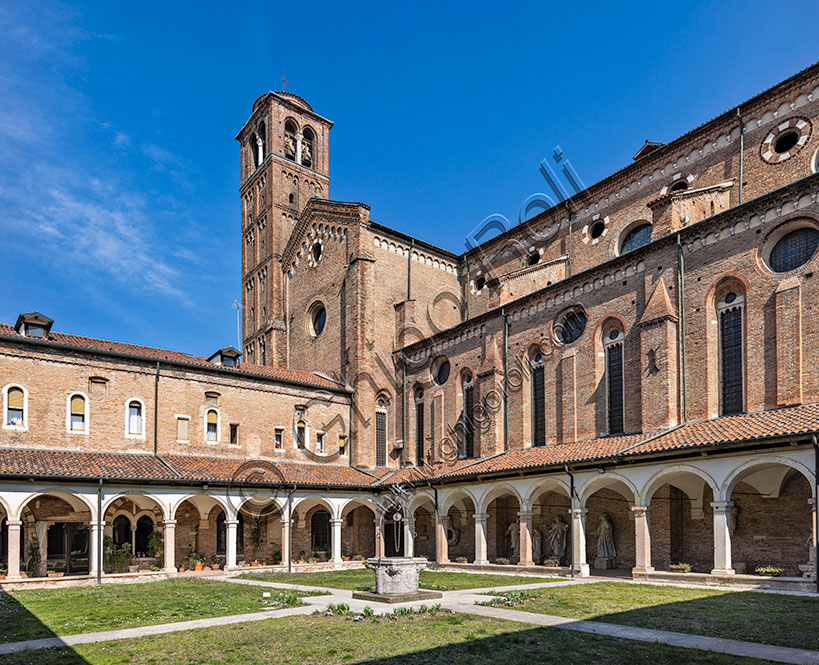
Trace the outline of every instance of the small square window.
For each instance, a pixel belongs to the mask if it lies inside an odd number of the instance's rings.
[[[189,441],[189,419],[185,417],[177,417],[177,441],[181,442],[185,442]]]
[[[230,424],[230,432],[229,436],[230,436],[229,440],[230,444],[237,445],[239,444],[239,424]]]
[[[324,432],[316,432],[316,452],[321,453],[325,453],[324,446]]]
[[[281,450],[283,447],[283,429],[278,428],[274,430],[274,450]]]

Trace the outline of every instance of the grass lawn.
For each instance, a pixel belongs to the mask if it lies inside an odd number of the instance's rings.
[[[697,665],[760,664],[764,662],[649,643],[644,643],[556,629],[527,627],[521,624],[462,614],[441,614],[436,616],[408,617],[355,622],[340,617],[296,616],[222,627],[44,651],[28,651],[4,657],[4,665],[43,665],[57,663],[64,665],[201,665],[337,665],[355,663],[371,665],[411,665],[434,664],[459,665],[550,665],[594,664],[617,665]]]
[[[351,570],[288,574],[286,573],[249,573],[241,575],[241,579],[248,579],[264,581],[360,591],[374,591],[375,575],[373,571],[368,569],[355,569]],[[456,590],[560,581],[560,578],[546,578],[509,575],[462,573],[456,572],[441,572],[425,570],[420,573],[420,587],[430,589],[446,587],[442,590]]]
[[[261,587],[190,579],[177,579],[135,584],[104,585],[99,587],[81,587],[12,591],[8,593],[0,592],[0,643],[4,643],[46,637],[99,631],[252,612],[264,609]]]
[[[513,609],[572,618],[592,619],[603,622],[808,649],[819,650],[819,598],[772,594],[604,582],[548,589],[534,589],[530,593],[536,597]]]

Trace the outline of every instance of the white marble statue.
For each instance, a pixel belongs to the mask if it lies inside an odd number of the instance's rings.
[[[536,563],[541,560],[542,552],[542,535],[539,529],[533,526],[532,543],[532,560]]]
[[[604,558],[612,559],[616,557],[616,551],[615,547],[612,522],[607,514],[603,513],[600,518],[600,520],[596,534],[598,539],[597,550],[597,557]]]
[[[564,523],[560,517],[556,516],[553,521],[549,526],[548,533],[549,544],[554,557],[562,559],[566,551],[568,524]]]
[[[507,527],[506,533],[510,539],[510,551],[512,557],[519,557],[520,533],[520,528],[518,522],[514,521]]]

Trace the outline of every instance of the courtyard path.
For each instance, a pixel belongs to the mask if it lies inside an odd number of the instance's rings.
[[[480,606],[474,603],[490,599],[490,593],[597,583],[604,580],[583,578],[574,580],[443,592],[441,601],[420,601],[375,607],[376,613],[390,613],[396,607],[402,606],[415,608],[440,602],[441,607],[453,611],[538,626],[557,628],[638,641],[660,643],[672,646],[799,665],[819,665],[819,651],[815,651],[650,629],[540,614],[510,609]],[[213,581],[300,591],[330,591],[328,595],[303,597],[304,606],[277,610],[272,610],[140,627],[23,641],[0,645],[0,656],[28,649],[41,649],[118,640],[297,615],[311,614],[316,611],[325,611],[330,604],[346,603],[354,614],[361,611],[369,603],[351,598],[353,591],[282,583],[214,577]]]

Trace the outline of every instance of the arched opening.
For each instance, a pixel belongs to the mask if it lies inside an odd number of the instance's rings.
[[[315,135],[313,131],[310,127],[305,127],[303,131],[301,155],[301,161],[302,165],[312,168],[314,163],[315,153]]]
[[[113,530],[112,537],[115,545],[120,546],[127,543],[131,544],[131,522],[127,516],[123,515],[118,515],[113,522]]]
[[[103,567],[104,572],[127,571],[129,565],[137,565],[141,569],[147,569],[152,565],[159,565],[163,562],[164,537],[163,528],[164,514],[158,503],[151,498],[141,495],[129,494],[118,496],[106,505],[104,512]]]
[[[259,496],[249,498],[242,503],[237,515],[238,524],[236,530],[238,565],[242,566],[249,562],[264,565],[284,560],[286,555],[282,550],[282,517],[278,506],[275,501],[267,497]]]
[[[290,160],[295,161],[296,157],[296,136],[298,129],[294,121],[288,119],[285,123],[284,142],[284,156]]]
[[[501,490],[498,496],[490,501],[486,509],[487,519],[487,557],[490,562],[497,562],[500,558],[501,562],[517,563],[520,558],[520,521],[518,515],[520,511],[520,503],[517,497],[510,491]]]
[[[541,564],[544,560],[557,561],[557,565],[566,566],[570,565],[571,548],[570,537],[570,500],[566,491],[560,487],[545,487],[536,492],[531,504],[533,516],[532,537],[532,559],[535,564]]]
[[[375,556],[376,551],[375,544],[375,513],[370,504],[358,501],[354,501],[346,505],[342,513],[342,537],[341,552],[342,558],[357,560]]]
[[[330,514],[327,510],[319,509],[312,513],[310,521],[311,541],[311,552],[318,552],[322,551],[329,555],[331,544]]]
[[[435,530],[434,507],[433,501],[427,498],[412,510],[412,517],[414,533],[414,555],[418,557],[425,557],[430,560],[435,560]]]
[[[702,477],[692,472],[680,469],[668,471],[652,482],[646,494],[645,503],[651,507],[648,518],[649,523],[651,554],[651,565],[658,571],[668,570],[672,564],[688,563],[695,572],[710,572],[713,568],[713,512],[710,505],[715,499],[711,485]]]
[[[90,570],[90,530],[91,512],[87,505],[79,498],[68,493],[56,492],[36,496],[24,504],[21,513],[22,526],[21,541],[21,569],[31,577],[44,577],[47,571],[66,574],[87,574]]]
[[[799,470],[788,465],[774,462],[763,462],[745,469],[732,479],[727,496],[730,504],[729,530],[731,535],[732,568],[738,573],[753,574],[757,568],[770,566],[782,569],[784,575],[798,576],[815,571],[815,553],[812,562],[810,549],[813,537],[811,507],[808,500],[812,498],[812,482]]]
[[[635,546],[635,530],[631,507],[635,501],[635,494],[632,488],[615,476],[604,474],[584,492],[583,506],[587,509],[585,525],[587,550],[586,555],[591,568],[599,570],[616,569],[632,569],[636,563]]]
[[[475,505],[471,498],[465,494],[460,494],[453,500],[447,502],[452,504],[447,509],[447,526],[446,530],[448,559],[460,563],[474,562],[475,557],[475,522],[474,515],[476,511]]]

